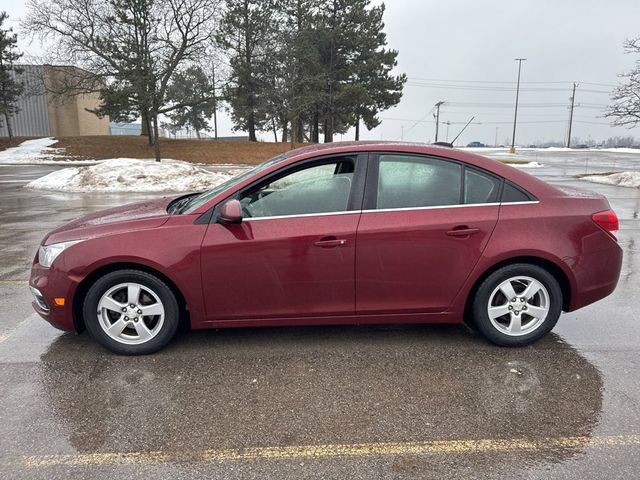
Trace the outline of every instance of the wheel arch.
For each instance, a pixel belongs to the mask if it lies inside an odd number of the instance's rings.
[[[128,262],[118,262],[100,266],[87,275],[78,285],[74,294],[72,308],[74,327],[77,333],[83,331],[85,327],[82,312],[84,299],[88,290],[95,281],[102,276],[109,273],[120,270],[137,270],[148,273],[155,276],[164,282],[172,291],[176,298],[180,312],[180,323],[190,324],[188,305],[184,296],[181,291],[172,279],[160,271],[142,263]]]
[[[520,263],[524,263],[538,266],[548,271],[558,282],[562,292],[563,301],[562,302],[562,310],[567,311],[571,303],[572,287],[569,279],[566,273],[559,265],[548,259],[536,256],[517,256],[501,260],[485,270],[475,281],[467,296],[465,303],[464,314],[465,320],[471,318],[471,311],[474,297],[481,283],[490,275],[497,270],[505,266]]]

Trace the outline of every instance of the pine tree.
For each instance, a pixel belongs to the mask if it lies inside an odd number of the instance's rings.
[[[274,52],[277,48],[274,21],[275,8],[272,1],[250,0],[228,0],[217,37],[220,46],[229,52],[231,72],[228,86],[224,89],[224,96],[229,104],[231,116],[236,129],[248,131],[250,141],[257,141],[256,131],[266,125],[268,104],[267,97],[269,64],[274,60]]]
[[[186,69],[175,74],[167,91],[167,101],[182,105],[168,114],[172,126],[178,129],[189,127],[193,128],[198,138],[200,138],[200,132],[209,129],[209,120],[214,113],[215,101],[212,97],[212,83],[202,68],[198,66],[191,66]]]
[[[12,140],[13,134],[11,116],[19,112],[17,102],[24,90],[24,86],[20,79],[24,70],[14,64],[23,56],[17,49],[17,34],[13,33],[12,28],[5,29],[2,27],[8,16],[6,12],[0,12],[0,113],[4,118],[6,125],[9,139]]]

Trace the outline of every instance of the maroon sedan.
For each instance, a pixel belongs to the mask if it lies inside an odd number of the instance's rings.
[[[488,340],[503,346],[523,346],[538,340],[553,328],[562,310],[570,312],[603,298],[615,290],[623,257],[614,235],[619,222],[604,196],[553,186],[500,162],[457,150],[417,144],[359,142],[307,147],[276,157],[209,191],[124,206],[89,215],[56,229],[46,236],[34,261],[30,282],[36,311],[56,328],[79,331],[85,328],[99,343],[119,354],[143,354],[156,351],[170,342],[182,320],[194,328],[258,326],[399,323],[457,323],[469,320]]]

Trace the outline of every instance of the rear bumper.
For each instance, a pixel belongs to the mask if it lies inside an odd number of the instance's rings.
[[[623,254],[620,246],[615,241],[611,240],[607,248],[577,257],[568,263],[572,263],[571,268],[574,274],[575,284],[567,311],[573,311],[595,302],[611,294],[616,288],[621,271]]]
[[[42,318],[58,329],[68,331],[76,331],[73,318],[73,296],[76,290],[78,283],[71,278],[64,272],[55,268],[45,268],[34,262],[32,268],[29,283],[34,299],[32,303],[33,308]],[[54,300],[55,298],[64,299],[64,305],[58,305]]]

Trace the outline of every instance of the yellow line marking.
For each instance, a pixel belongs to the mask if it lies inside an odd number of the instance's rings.
[[[164,451],[45,455],[21,456],[19,463],[28,467],[133,464],[168,462],[184,462],[203,461],[216,462],[240,460],[347,457],[441,454],[459,454],[492,453],[515,451],[533,451],[547,449],[568,449],[592,447],[601,447],[640,446],[640,435],[589,437],[585,436],[532,439],[500,439],[452,440],[417,442],[365,443],[357,444],[333,444],[298,446],[254,447],[242,449],[228,449],[193,451]]]
[[[28,280],[0,280],[0,285],[28,285]]]

